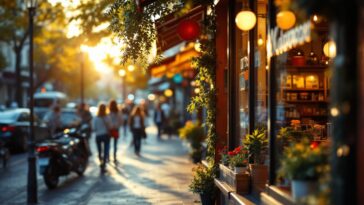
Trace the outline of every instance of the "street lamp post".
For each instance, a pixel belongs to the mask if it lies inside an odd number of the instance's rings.
[[[34,132],[34,108],[33,110],[34,105],[33,94],[34,94],[33,89],[34,89],[33,82],[33,72],[34,68],[33,59],[33,29],[34,19],[36,8],[37,0],[26,0],[29,16],[29,69],[30,77],[29,82],[30,86],[29,93],[30,98],[29,102],[30,116],[30,131],[29,135],[28,168],[28,172],[27,195],[27,202],[31,204],[37,203],[37,186],[36,165],[35,147]]]
[[[122,98],[125,103],[126,97],[126,87],[125,83],[126,84],[125,80],[126,72],[124,69],[120,69],[119,72],[119,76],[121,77],[122,83]]]
[[[82,53],[81,54],[81,68],[80,72],[81,78],[80,84],[81,84],[80,90],[81,94],[80,92],[81,96],[81,105],[85,104],[84,103],[84,57]]]

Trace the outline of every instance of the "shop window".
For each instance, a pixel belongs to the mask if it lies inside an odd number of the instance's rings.
[[[319,17],[321,22],[316,22],[317,17],[312,16],[310,20],[298,18],[296,24],[302,24],[307,23],[311,24],[309,37],[300,43],[281,50],[275,53],[275,59],[274,63],[275,71],[273,80],[276,85],[276,93],[269,93],[275,96],[275,100],[276,106],[274,111],[276,118],[274,125],[276,152],[275,156],[270,156],[275,158],[277,176],[275,185],[282,187],[287,187],[291,183],[288,176],[280,176],[278,171],[282,166],[281,162],[287,153],[283,151],[291,144],[306,139],[310,142],[313,147],[319,144],[324,144],[329,146],[332,127],[330,121],[329,115],[330,93],[330,85],[331,73],[330,68],[334,59],[325,53],[325,43],[328,42],[329,36],[328,22],[322,17]],[[287,134],[286,139],[280,135],[283,131]],[[283,35],[290,30],[286,30],[279,35]],[[318,178],[313,178],[318,181]]]
[[[255,51],[254,55],[255,61],[254,63],[255,67],[255,77],[256,75],[255,86],[255,128],[262,129],[267,129],[267,105],[268,105],[267,101],[268,97],[267,72],[267,62],[265,57],[266,55],[266,41],[267,31],[266,27],[267,21],[267,2],[263,1],[256,1],[257,15],[257,22],[255,36],[256,41],[254,43]]]
[[[241,144],[241,138],[247,134],[249,129],[249,89],[250,91],[249,83],[250,79],[249,78],[249,72],[252,70],[249,66],[249,53],[250,55],[249,46],[249,32],[243,31],[237,28],[236,33],[236,53],[237,57],[236,62],[236,68],[237,74],[239,78],[237,82],[238,82],[238,95],[239,123],[240,127],[239,134],[236,139],[236,144]]]

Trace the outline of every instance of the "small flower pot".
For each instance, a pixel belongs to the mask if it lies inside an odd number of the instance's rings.
[[[246,167],[234,167],[234,172],[239,174],[240,173],[244,173],[248,170],[247,169]]]
[[[316,181],[302,180],[292,180],[291,186],[292,194],[293,199],[296,201],[307,196],[315,194],[318,190],[318,184]]]
[[[252,187],[252,191],[257,194],[258,194],[263,191],[264,191],[268,178],[268,167],[267,165],[255,164],[250,164],[249,166],[251,175]]]

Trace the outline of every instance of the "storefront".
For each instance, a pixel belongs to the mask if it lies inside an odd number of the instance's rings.
[[[269,147],[266,151],[264,164],[268,166],[266,189],[257,189],[252,185],[249,194],[240,194],[220,178],[215,181],[220,190],[220,204],[242,204],[244,200],[269,204],[293,204],[299,199],[294,200],[291,192],[292,178],[281,174],[284,161],[285,150],[290,144],[311,146],[313,152],[318,152],[315,147],[330,150],[326,157],[327,165],[322,172],[298,177],[295,173],[293,178],[298,179],[308,178],[316,183],[318,188],[309,200],[322,200],[332,204],[360,204],[358,192],[362,189],[358,184],[360,166],[358,154],[359,130],[358,93],[363,88],[359,86],[359,70],[358,58],[361,40],[359,40],[358,10],[360,7],[354,2],[343,3],[339,1],[322,2],[310,1],[235,1],[220,1],[217,6],[218,15],[217,19],[222,22],[224,17],[227,30],[227,46],[228,53],[226,57],[227,105],[226,136],[220,135],[220,144],[226,144],[229,151],[242,144],[245,135],[256,129],[265,129],[269,140]],[[234,22],[239,12],[248,10],[254,13],[254,24],[248,25],[251,20],[243,19],[241,24]],[[305,144],[300,141],[307,138],[309,142]],[[218,58],[218,68],[223,59]],[[218,121],[224,117],[218,115]],[[290,173],[286,169],[283,173]]]

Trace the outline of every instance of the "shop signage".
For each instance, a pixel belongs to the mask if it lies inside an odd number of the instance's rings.
[[[271,41],[272,53],[274,55],[278,55],[289,50],[290,49],[296,47],[296,46],[310,41],[311,29],[311,23],[312,22],[308,21],[286,32],[284,32],[277,27],[273,29],[271,29],[269,34],[270,36]]]

